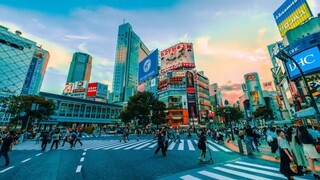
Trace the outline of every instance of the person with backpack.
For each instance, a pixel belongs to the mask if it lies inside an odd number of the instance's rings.
[[[52,135],[52,139],[53,141],[50,149],[52,150],[55,143],[55,150],[57,150],[59,141],[60,141],[61,136],[59,132],[60,131],[54,131],[56,132]]]
[[[201,132],[200,139],[198,141],[198,147],[201,151],[200,157],[197,159],[201,162],[205,161],[206,155],[206,142],[207,144],[206,135],[206,130],[204,130]]]
[[[76,136],[73,147],[75,147],[76,143],[79,142],[81,146],[83,145],[81,141],[82,135],[82,130],[80,129],[81,130],[77,130]]]
[[[7,137],[2,138],[1,136],[0,138],[0,142],[2,143],[0,151],[0,159],[3,155],[5,159],[5,162],[6,160],[5,166],[8,166],[10,163],[10,161],[8,153],[10,150],[11,152],[14,144],[14,140],[13,137],[14,133],[13,131],[9,131],[6,136]]]

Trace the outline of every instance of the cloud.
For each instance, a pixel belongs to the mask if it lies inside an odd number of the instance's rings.
[[[86,36],[72,35],[66,35],[64,36],[68,39],[79,39],[86,40],[90,38]]]

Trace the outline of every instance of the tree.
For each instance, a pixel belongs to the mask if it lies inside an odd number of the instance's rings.
[[[240,119],[244,117],[243,113],[237,108],[231,107],[221,107],[217,108],[217,109],[215,113],[217,116],[221,116],[227,119],[228,120],[237,122]]]
[[[55,106],[53,101],[52,100],[48,100],[41,96],[29,95],[25,95],[27,96],[15,96],[4,98],[0,101],[3,103],[8,107],[8,109],[7,113],[9,113],[16,116],[12,120],[13,125],[14,124],[18,124],[18,120],[22,120],[22,128],[26,126],[28,119],[32,117],[40,120],[45,119],[54,113]]]
[[[260,107],[256,109],[253,113],[254,117],[256,118],[263,117],[265,119],[273,118],[273,111],[266,106],[262,106],[264,107]]]
[[[121,111],[120,117],[125,124],[130,123],[131,120],[137,120],[137,123],[144,126],[150,123],[150,119],[152,123],[157,125],[165,123],[165,115],[164,111],[165,107],[165,104],[157,99],[153,94],[153,93],[146,91],[142,92],[140,92],[133,96],[129,99],[127,108],[122,113]]]

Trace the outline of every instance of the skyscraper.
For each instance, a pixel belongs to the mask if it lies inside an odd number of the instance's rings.
[[[75,52],[73,55],[73,57],[70,66],[67,79],[67,83],[70,82],[83,81],[85,80],[89,82],[90,80],[92,65],[92,57],[89,55],[85,53],[79,52]]]
[[[38,94],[41,85],[44,73],[46,66],[44,66],[47,62],[41,66],[38,60],[34,59],[39,59],[39,55],[38,50],[43,51],[47,54],[49,53],[38,46],[37,48],[36,42],[30,40],[22,37],[20,31],[16,31],[15,33],[9,32],[7,27],[0,26],[0,91],[0,96],[7,96],[25,94]],[[30,65],[34,64],[33,70],[38,70],[42,72],[40,74],[35,72],[30,71]],[[44,60],[48,61],[49,55],[41,56],[47,58]],[[23,93],[23,88],[25,93]],[[39,66],[36,65],[39,64]]]
[[[144,59],[150,52],[149,50],[132,29],[132,27],[128,22],[119,26],[115,61],[113,79],[113,87],[112,85],[113,93],[113,102],[121,102],[128,101],[130,97],[134,95],[137,91],[138,79],[138,62]]]

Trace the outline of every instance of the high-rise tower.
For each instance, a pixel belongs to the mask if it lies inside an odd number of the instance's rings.
[[[14,33],[8,31],[8,28],[0,26],[0,88],[0,96],[6,96],[26,94],[36,94],[39,92],[42,82],[49,56],[48,52],[37,46],[36,42],[30,40],[22,37],[20,31],[17,31]]]
[[[149,50],[132,29],[132,27],[128,22],[119,26],[115,61],[113,79],[113,83],[112,87],[113,91],[113,102],[121,102],[128,101],[130,97],[134,95],[137,91],[138,79],[138,62],[144,59],[150,52]]]
[[[67,83],[70,82],[83,81],[85,80],[89,82],[90,80],[92,65],[92,57],[89,55],[85,53],[79,52],[77,52],[73,54],[73,57],[70,66],[67,79]]]

